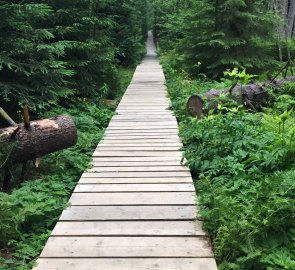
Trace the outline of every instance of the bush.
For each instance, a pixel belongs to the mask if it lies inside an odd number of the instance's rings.
[[[180,132],[184,145],[184,156],[194,176],[198,199],[198,206],[201,217],[204,221],[204,227],[212,240],[215,255],[219,265],[219,269],[230,270],[267,270],[293,269],[295,265],[295,207],[295,186],[294,182],[295,174],[295,122],[293,106],[295,84],[287,83],[282,89],[274,91],[270,108],[265,109],[262,113],[255,113],[245,110],[241,107],[235,107],[219,106],[220,110],[217,114],[210,114],[199,120],[191,118],[186,111],[187,98],[192,94],[205,92],[211,88],[224,88],[223,84],[201,79],[193,80],[172,70],[167,59],[163,58],[170,96],[172,100],[172,106],[180,123]]]

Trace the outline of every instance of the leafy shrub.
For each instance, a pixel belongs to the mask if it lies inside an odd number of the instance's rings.
[[[1,269],[30,270],[33,264],[33,259],[39,255],[45,243],[61,212],[67,205],[67,201],[81,174],[89,166],[89,162],[91,158],[91,153],[102,136],[104,128],[107,126],[113,114],[114,106],[108,106],[101,104],[100,107],[84,99],[81,99],[75,103],[71,104],[68,109],[57,107],[45,115],[47,117],[67,113],[73,118],[77,126],[79,135],[78,144],[73,147],[47,156],[41,160],[40,168],[36,169],[30,164],[29,179],[22,184],[20,188],[12,190],[11,194],[0,193],[0,266],[2,261]],[[13,258],[6,259],[1,256],[1,248],[8,247]],[[16,172],[15,178],[19,177]]]
[[[216,114],[210,114],[199,120],[191,118],[186,111],[187,98],[192,94],[205,92],[212,88],[224,88],[224,83],[217,83],[202,79],[192,80],[185,76],[174,71],[169,64],[169,58],[162,57],[167,77],[167,83],[173,107],[180,124],[180,132],[184,145],[184,157],[194,176],[198,199],[198,206],[201,217],[204,221],[204,227],[211,237],[215,255],[221,270],[273,270],[294,269],[295,261],[295,185],[294,181],[295,175],[294,167],[295,163],[295,121],[293,109],[295,84],[288,83],[280,90],[274,90],[272,108],[267,108],[261,113],[246,111],[241,107],[228,107],[224,105],[219,105],[220,111]]]

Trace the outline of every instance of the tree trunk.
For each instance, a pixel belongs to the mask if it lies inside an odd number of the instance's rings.
[[[291,1],[290,2],[289,8],[288,12],[287,25],[286,33],[287,37],[293,37],[294,24],[295,16],[295,1],[293,0]]]
[[[63,115],[52,118],[35,121],[32,121],[29,128],[26,128],[23,124],[2,129],[0,129],[0,148],[8,144],[15,142],[15,146],[12,151],[11,156],[13,162],[19,163],[38,158],[51,153],[73,146],[77,143],[77,129],[72,119],[69,116]]]
[[[207,113],[208,111],[217,109],[218,104],[224,103],[229,99],[216,100],[224,95],[229,95],[229,98],[236,101],[237,103],[242,104],[247,108],[255,110],[260,110],[261,106],[265,105],[267,101],[269,96],[267,91],[262,87],[270,82],[264,83],[255,83],[243,86],[239,85],[233,88],[230,93],[230,89],[222,89],[220,90],[212,89],[205,93],[201,95],[194,95],[190,97],[187,103],[187,108],[190,114],[195,117],[200,118],[203,113]],[[273,81],[272,86],[277,87],[282,86],[285,81],[295,82],[295,76],[284,78]]]

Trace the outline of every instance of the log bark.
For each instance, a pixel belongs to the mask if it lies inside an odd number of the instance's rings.
[[[29,127],[27,128],[22,124],[2,129],[0,129],[0,148],[8,144],[15,142],[15,146],[12,151],[11,156],[12,162],[19,163],[35,159],[60,150],[73,146],[77,143],[77,129],[72,119],[69,116],[63,115],[52,118],[35,121],[31,122]]]
[[[225,103],[229,99],[233,100],[240,104],[242,104],[247,108],[255,110],[260,110],[261,106],[265,105],[269,97],[268,92],[266,91],[264,86],[270,84],[274,87],[281,87],[285,81],[295,82],[295,76],[291,76],[283,79],[274,80],[273,82],[255,83],[243,86],[239,85],[235,87],[230,91],[230,89],[223,89],[219,90],[215,89],[212,89],[205,93],[201,95],[194,95],[190,97],[187,103],[187,108],[191,116],[199,118],[205,113],[211,110],[215,110],[219,103]],[[217,100],[224,95],[226,95],[229,97],[226,99]]]

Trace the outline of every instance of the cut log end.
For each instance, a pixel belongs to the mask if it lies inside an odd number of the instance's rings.
[[[198,95],[194,95],[190,97],[187,103],[187,108],[191,116],[199,118],[202,116],[203,112],[203,102],[204,104],[202,97]]]
[[[32,121],[29,128],[25,128],[25,126],[21,125],[5,128],[0,130],[0,139],[1,137],[0,147],[13,142],[17,142],[11,155],[13,162],[19,163],[35,159],[60,150],[74,146],[77,142],[78,137],[77,133],[77,129],[72,119],[68,115],[63,115],[52,118],[35,121]]]

